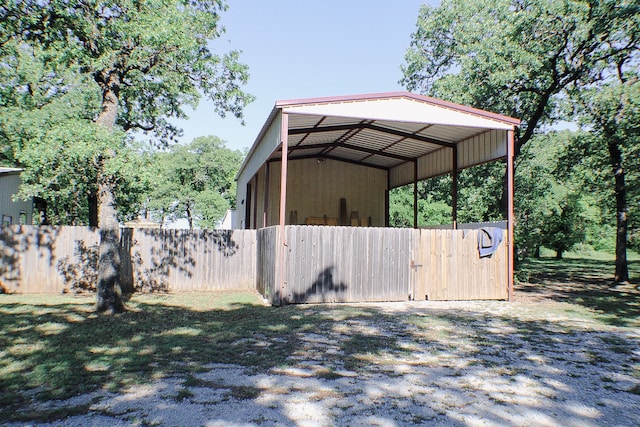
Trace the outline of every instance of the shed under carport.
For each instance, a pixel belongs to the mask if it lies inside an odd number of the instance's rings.
[[[321,225],[386,227],[389,220],[388,191],[393,188],[420,181],[448,173],[453,175],[452,197],[453,205],[452,229],[457,228],[456,208],[458,171],[490,161],[505,160],[508,188],[507,231],[509,296],[512,289],[513,265],[513,186],[513,161],[515,129],[519,126],[519,120],[493,113],[407,92],[386,93],[279,101],[275,105],[238,173],[236,228],[257,228],[312,224]],[[414,190],[414,224],[417,225],[417,191]],[[282,253],[286,251],[286,233],[281,233]]]

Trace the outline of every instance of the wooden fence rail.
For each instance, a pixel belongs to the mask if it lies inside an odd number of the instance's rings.
[[[124,290],[163,291],[218,290],[245,290],[255,289],[256,273],[256,232],[249,230],[193,230],[122,229],[120,250],[122,265],[121,280]],[[2,226],[0,230],[0,292],[19,293],[48,293],[75,292],[90,289],[94,286],[97,275],[97,260],[99,233],[97,229],[78,227]]]

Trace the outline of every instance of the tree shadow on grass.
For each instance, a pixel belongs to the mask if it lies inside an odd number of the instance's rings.
[[[5,417],[25,404],[33,396],[39,400],[62,399],[98,389],[120,390],[133,384],[153,381],[158,378],[188,372],[210,363],[233,363],[258,369],[266,369],[283,364],[295,345],[295,338],[273,342],[265,349],[259,344],[273,334],[289,336],[297,330],[311,327],[315,319],[311,317],[303,319],[292,318],[292,314],[269,307],[239,304],[223,310],[197,311],[184,308],[157,304],[131,303],[129,311],[115,317],[100,316],[93,313],[92,300],[84,304],[37,305],[9,304],[0,305],[0,348],[7,350],[0,363],[0,387],[3,391],[0,406],[10,409],[2,412]]]
[[[612,278],[613,262],[609,261],[576,258],[560,260],[550,259],[543,259],[529,260],[524,267],[529,272],[529,279],[525,282],[518,285],[516,292],[539,296],[557,301],[577,304],[600,313],[605,321],[610,324],[624,326],[637,324],[640,317],[640,292],[635,285],[614,286]]]
[[[228,389],[220,404],[238,401],[259,411],[278,410],[279,422],[295,424],[291,416],[290,393],[307,395],[315,404],[335,405],[334,398],[354,406],[332,413],[331,423],[387,421],[398,424],[419,423],[461,423],[464,416],[498,424],[518,424],[518,415],[538,412],[577,423],[605,422],[615,416],[624,422],[640,417],[640,412],[633,408],[618,416],[618,406],[588,407],[583,414],[572,412],[576,403],[586,408],[591,402],[582,403],[583,395],[600,395],[624,405],[638,396],[632,394],[631,366],[623,364],[639,352],[638,341],[622,331],[605,334],[599,329],[585,330],[584,325],[550,320],[526,320],[471,311],[428,309],[396,315],[363,306],[334,305],[271,307],[235,302],[223,308],[194,308],[172,305],[170,296],[155,303],[130,302],[130,311],[112,318],[92,314],[92,302],[51,304],[5,303],[0,306],[0,346],[4,353],[0,361],[1,421],[46,421],[51,413],[33,411],[32,401],[62,399],[98,390],[120,392],[135,384],[150,384],[163,378],[178,378],[186,385],[175,399],[190,399],[188,384]],[[214,369],[211,364],[241,366],[250,384],[236,384],[234,378],[213,380],[201,376]],[[251,378],[267,373],[273,376],[269,383]],[[591,377],[587,391],[576,380]],[[411,413],[400,411],[407,402],[413,402]],[[269,404],[259,397],[271,392]],[[326,390],[326,402],[318,390]],[[390,411],[391,401],[399,411]]]
[[[24,281],[25,269],[31,267],[23,260],[24,254],[28,250],[52,264],[54,259],[57,238],[61,230],[57,227],[43,226],[35,227],[31,226],[15,225],[0,225],[0,293],[13,293],[20,290],[21,285]]]
[[[233,237],[233,232],[228,230],[193,230],[123,229],[120,237],[121,281],[122,292],[129,294],[136,291],[149,292],[167,292],[172,290],[172,285],[188,283],[193,288],[202,288],[207,286],[211,280],[205,275],[210,263],[220,265],[234,256],[242,249]],[[85,292],[95,292],[98,273],[98,259],[99,243],[91,244],[82,239],[74,239],[74,253],[61,257],[56,266],[58,274],[62,276],[65,287],[64,292],[80,293]]]

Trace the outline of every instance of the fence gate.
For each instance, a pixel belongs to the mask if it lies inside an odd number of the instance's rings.
[[[417,300],[470,300],[507,299],[508,295],[506,230],[503,233],[503,238],[495,253],[488,256],[480,258],[478,246],[478,235],[480,230],[424,230],[416,230],[413,267],[415,273],[414,292],[413,298]]]

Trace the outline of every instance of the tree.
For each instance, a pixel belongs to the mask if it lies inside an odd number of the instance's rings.
[[[405,57],[406,63],[402,68],[404,76],[401,82],[410,90],[417,90],[434,96],[520,118],[523,131],[518,138],[516,152],[529,140],[539,127],[558,118],[558,103],[565,95],[564,91],[568,86],[583,87],[599,80],[604,71],[615,66],[615,59],[635,55],[640,45],[640,10],[634,0],[595,2],[584,0],[533,0],[529,1],[511,0],[482,1],[446,0],[437,7],[422,5],[418,19],[417,28]]]
[[[556,259],[562,259],[564,252],[570,249],[577,243],[583,241],[586,233],[586,224],[583,217],[585,210],[581,200],[581,196],[579,192],[574,192],[562,185],[553,186],[548,197],[545,198],[547,215],[543,224],[543,230],[541,244],[555,250],[556,254]]]
[[[173,177],[173,170],[174,164],[170,152],[166,151],[156,151],[148,153],[150,167],[147,168],[150,185],[143,195],[145,211],[154,219],[162,225],[167,222],[171,222],[177,219],[177,207],[178,203],[175,197],[175,189]]]
[[[4,42],[0,51],[0,103],[3,113],[0,117],[0,139],[3,149],[0,156],[8,165],[23,167],[21,195],[25,197],[37,197],[47,202],[47,217],[57,224],[90,224],[88,208],[89,195],[96,193],[95,170],[90,163],[95,153],[96,130],[90,119],[98,113],[99,91],[89,88],[86,77],[78,74],[76,70],[59,66],[59,52],[45,50],[38,46],[30,46],[17,40],[9,39]]]
[[[638,154],[640,150],[640,85],[639,76],[634,73],[625,73],[622,62],[614,79],[603,86],[574,93],[574,97],[578,99],[577,107],[579,114],[586,118],[586,124],[596,134],[607,149],[610,169],[614,178],[615,209],[616,215],[616,250],[615,283],[625,283],[629,281],[627,257],[628,215],[626,172],[629,166],[634,165],[630,170],[638,172]]]
[[[576,149],[589,134],[581,132],[572,132],[566,130],[537,135],[522,150],[515,178],[517,191],[515,197],[517,227],[516,232],[516,242],[519,258],[531,256],[539,257],[541,246],[556,250],[556,257],[561,258],[564,252],[581,243],[590,243],[588,234],[603,226],[598,222],[602,216],[598,204],[599,200],[593,196],[594,176],[591,172],[589,161],[581,162],[585,157],[576,156]]]
[[[223,116],[229,111],[241,119],[243,107],[252,99],[239,88],[248,79],[247,68],[238,62],[238,52],[232,52],[221,56],[211,52],[208,43],[221,35],[220,14],[226,7],[222,1],[161,0],[88,0],[77,2],[62,0],[17,0],[0,8],[0,19],[7,24],[8,31],[3,30],[2,36],[10,35],[21,43],[42,46],[44,50],[59,52],[58,61],[64,66],[76,69],[83,75],[90,77],[99,95],[98,113],[91,121],[108,133],[107,139],[117,135],[120,128],[124,132],[138,130],[151,133],[162,143],[171,140],[180,132],[166,120],[170,117],[185,117],[182,107],[186,105],[195,106],[203,93],[212,101],[216,112]],[[97,289],[97,312],[118,312],[124,310],[119,287],[119,233],[115,202],[116,180],[107,164],[118,154],[109,144],[106,149],[95,157],[100,228],[99,269]]]
[[[516,207],[517,228],[515,238],[519,257],[526,258],[532,255],[539,258],[547,227],[545,223],[554,210],[550,198],[558,184],[553,173],[556,167],[556,160],[560,155],[564,142],[569,139],[569,134],[550,134],[536,135],[523,149],[519,158],[519,164],[515,176],[515,185],[518,190],[515,195],[514,203]]]
[[[461,171],[459,175],[458,213],[458,223],[473,222],[484,222],[497,221],[504,218],[501,208],[501,204],[500,192],[503,186],[505,166],[503,162],[494,162],[480,165]]]
[[[244,156],[240,151],[228,149],[219,138],[213,136],[197,137],[188,145],[175,145],[170,151],[157,154],[158,176],[153,189],[149,195],[150,206],[163,221],[166,216],[171,220],[186,218],[191,229],[196,225],[205,228],[214,228],[228,208],[235,206],[235,176]]]

